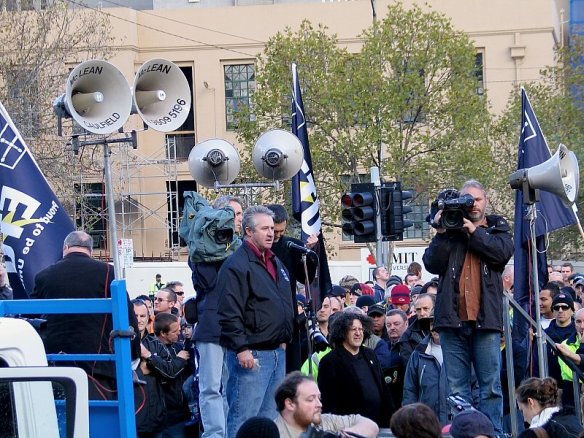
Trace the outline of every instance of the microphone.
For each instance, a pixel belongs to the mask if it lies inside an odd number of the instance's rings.
[[[287,247],[285,248],[296,250],[302,252],[306,254],[310,253],[314,253],[315,252],[303,246],[297,244],[291,241],[287,241],[285,246]]]

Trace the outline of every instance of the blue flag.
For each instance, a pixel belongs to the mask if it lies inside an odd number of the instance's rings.
[[[301,240],[305,243],[310,235],[319,233],[319,244],[317,250],[319,257],[319,283],[320,295],[316,300],[317,304],[331,288],[331,281],[324,241],[321,230],[320,205],[314,180],[311,156],[308,139],[308,134],[301,91],[298,77],[296,64],[292,64],[293,90],[292,113],[292,131],[301,141],[304,151],[304,159],[300,170],[292,179],[292,208],[294,217],[301,222]]]
[[[576,223],[576,217],[573,211],[565,207],[558,196],[544,191],[540,191],[540,201],[535,204],[537,217],[535,226],[536,248],[531,248],[530,225],[528,215],[528,205],[524,203],[524,198],[522,190],[517,190],[515,203],[514,240],[514,298],[529,314],[534,305],[539,305],[539,297],[534,297],[532,263],[532,256],[537,256],[539,290],[547,281],[547,259],[545,251],[545,238],[546,234],[569,225]],[[530,168],[542,163],[551,158],[551,153],[525,90],[522,88],[522,114],[518,161],[517,169]],[[513,339],[528,339],[529,323],[522,318],[514,316]]]
[[[14,298],[27,298],[32,291],[36,274],[62,257],[63,242],[68,233],[75,229],[71,220],[50,187],[3,105],[0,102],[0,209],[2,240],[2,247],[10,283],[14,292]]]

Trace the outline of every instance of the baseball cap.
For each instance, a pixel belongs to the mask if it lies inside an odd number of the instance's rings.
[[[365,306],[369,307],[375,305],[375,301],[374,297],[366,295],[363,295],[358,298],[355,305],[359,308],[363,308]]]
[[[410,304],[411,300],[410,295],[410,289],[405,285],[401,284],[395,286],[391,291],[391,303],[396,305],[403,304]]]
[[[379,304],[376,304],[368,308],[367,316],[376,315],[385,315],[385,310],[384,306]]]
[[[423,287],[424,286],[417,285],[413,287],[412,288],[410,294],[412,296],[416,295],[420,295],[422,293]]]
[[[553,298],[552,304],[552,308],[559,304],[565,304],[569,306],[572,311],[574,311],[574,301],[570,295],[571,294],[564,293],[560,293]]]
[[[300,303],[304,306],[306,306],[307,303],[306,298],[303,294],[298,294],[297,293],[296,298],[297,303]]]
[[[328,295],[332,296],[341,297],[345,297],[346,294],[345,289],[338,285],[332,285],[331,289]]]
[[[362,294],[362,288],[361,288],[363,284],[361,283],[356,283],[351,287],[350,292],[350,294],[356,295],[360,297]]]
[[[449,431],[452,438],[473,438],[479,435],[484,435],[490,438],[494,438],[495,433],[493,424],[487,416],[481,412],[473,409],[460,412],[454,417]]]
[[[577,286],[582,285],[584,286],[584,277],[580,278],[575,282],[576,287]]]

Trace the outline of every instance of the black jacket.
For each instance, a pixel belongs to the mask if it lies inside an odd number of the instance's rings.
[[[218,273],[225,260],[211,262],[204,262],[193,264],[193,283],[197,293],[196,301],[190,304],[195,304],[197,308],[198,322],[194,334],[194,340],[201,342],[219,343],[221,331],[218,314],[219,300],[219,291],[216,289]]]
[[[166,424],[166,405],[160,376],[152,365],[157,361],[152,359],[149,369],[151,373],[145,374],[140,367],[136,368],[136,372],[140,380],[147,383],[134,385],[135,404],[136,414],[136,426],[137,432],[146,434],[159,432],[163,430]],[[157,358],[165,357],[166,350],[163,344],[153,335],[147,335],[142,340],[142,344]]]
[[[414,322],[410,325],[402,335],[396,345],[397,348],[404,367],[406,367],[412,353],[430,332],[429,330],[422,330],[419,320],[416,318]]]
[[[472,235],[463,232],[448,232],[436,235],[432,240],[423,257],[424,265],[429,272],[440,276],[439,286],[434,314],[434,329],[447,328],[456,328],[462,325],[459,314],[459,288],[460,276],[467,251],[471,251],[479,256],[481,260],[481,287],[480,308],[476,323],[476,328],[503,331],[503,290],[501,274],[513,253],[513,244],[508,223],[505,219],[499,216],[490,215],[486,217],[487,221],[487,227],[478,227]]]
[[[353,365],[354,359],[353,355],[343,347],[337,347],[322,358],[319,365],[318,384],[322,397],[322,413],[331,413],[339,415],[360,414],[376,422],[379,427],[389,427],[389,421],[394,410],[393,405],[383,378],[381,366],[374,351],[366,347],[361,347],[360,351],[368,365],[375,382],[375,388],[363,388]],[[366,391],[378,391],[381,402],[381,406],[367,406],[365,394]]]
[[[93,259],[89,255],[79,252],[73,252],[37,274],[34,289],[31,298],[45,299],[72,298],[111,298],[110,284],[114,279],[113,266],[103,262]],[[47,353],[110,353],[109,335],[112,329],[112,323],[111,314],[69,314],[65,315],[54,314],[46,316],[47,324],[42,334],[43,341]],[[115,377],[115,368],[113,362],[97,361],[99,362],[79,362],[78,365],[90,375],[100,375],[110,377]],[[134,329],[135,333],[139,333],[133,307],[127,297],[129,323]],[[140,355],[140,338],[136,335],[132,341],[132,357],[137,359]]]
[[[294,311],[295,302],[292,301],[288,273],[280,261],[276,256],[276,282],[271,276],[262,262],[245,242],[236,252],[225,261],[219,272],[219,281],[217,288],[220,298],[218,315],[221,327],[220,344],[226,348],[239,352],[246,349],[269,350],[277,348],[281,343],[289,343],[292,338]]]
[[[571,407],[562,407],[558,412],[554,413],[548,421],[542,426],[547,432],[550,438],[558,437],[565,438],[578,438],[584,430],[577,417],[573,408]],[[519,438],[537,438],[537,436],[533,429],[527,429],[519,434]]]

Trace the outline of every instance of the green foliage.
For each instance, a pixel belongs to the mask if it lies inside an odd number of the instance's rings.
[[[542,71],[544,82],[523,84],[527,92],[552,154],[556,151],[560,143],[564,144],[580,158],[584,156],[584,126],[582,122],[584,114],[583,108],[577,104],[582,101],[582,84],[584,84],[584,74],[582,62],[584,51],[584,41],[582,37],[573,36],[568,46],[558,51],[558,67],[549,67]],[[496,160],[501,166],[501,173],[508,175],[516,169],[518,140],[520,135],[521,105],[520,89],[516,88],[511,95],[506,109],[493,126],[492,135]],[[548,258],[557,260],[578,259],[582,257],[581,245],[582,239],[576,225],[551,233]],[[506,190],[502,189],[497,192],[501,194],[499,205],[508,207],[502,211],[509,217],[513,217],[514,199],[513,193],[509,191],[507,186]],[[580,194],[577,204],[580,213],[584,207],[583,198]],[[499,184],[507,184],[507,180],[501,179]]]
[[[70,3],[65,0],[44,2],[41,9],[32,8],[33,2],[20,2],[23,8],[28,4],[30,11],[0,11],[0,85],[0,99],[32,151],[39,165],[52,185],[58,196],[67,195],[62,200],[69,211],[73,210],[73,178],[71,152],[66,153],[65,139],[57,137],[56,117],[52,108],[52,102],[57,96],[57,90],[63,90],[70,67],[82,61],[95,58],[107,58],[111,53],[112,40],[108,17],[97,10],[83,9],[71,9]]]
[[[476,93],[478,84],[475,74],[475,49],[466,35],[456,30],[444,15],[415,6],[407,11],[399,3],[390,6],[384,19],[363,32],[363,45],[359,53],[351,53],[339,46],[336,35],[329,35],[326,28],[304,21],[296,32],[286,29],[269,40],[257,66],[257,89],[253,99],[253,107],[240,115],[239,138],[250,147],[261,131],[277,127],[288,129],[291,110],[291,63],[297,63],[302,88],[315,176],[325,220],[339,222],[339,196],[349,185],[369,173],[370,166],[379,166],[385,180],[401,179],[406,187],[415,187],[418,193],[433,198],[440,188],[459,185],[470,177],[489,183],[493,178],[493,169],[483,164],[493,161],[487,135],[490,119],[484,98]],[[250,112],[255,115],[253,122],[249,121]]]

